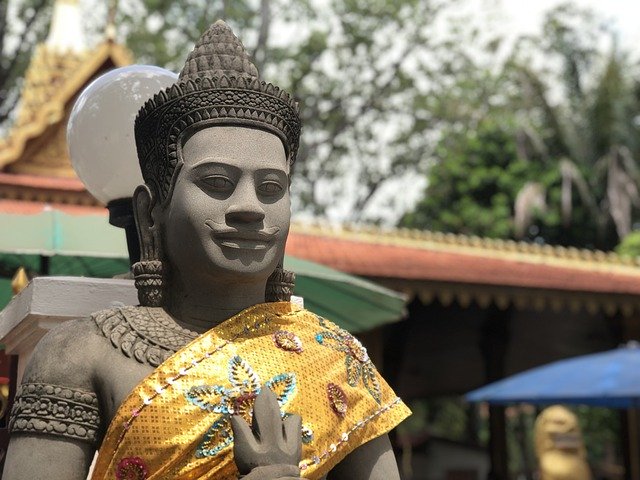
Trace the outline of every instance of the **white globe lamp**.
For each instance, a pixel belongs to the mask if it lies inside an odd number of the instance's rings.
[[[110,223],[126,229],[130,255],[134,261],[139,248],[134,226],[131,198],[136,187],[144,182],[139,167],[134,135],[134,121],[140,108],[151,97],[175,83],[178,77],[175,73],[155,66],[133,65],[112,70],[95,79],[81,92],[72,109],[67,127],[67,141],[72,165],[76,173],[91,194],[106,205],[110,212]]]

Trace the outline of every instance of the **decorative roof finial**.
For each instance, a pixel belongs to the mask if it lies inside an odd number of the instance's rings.
[[[116,25],[115,20],[118,7],[118,0],[109,0],[107,22],[105,30],[105,35],[108,41],[115,41],[116,33]]]
[[[11,281],[11,285],[12,289],[14,295],[16,295],[22,291],[28,285],[29,281],[25,268],[21,266],[16,272]]]
[[[70,51],[77,53],[81,53],[87,50],[86,42],[83,34],[81,17],[79,9],[78,0],[56,0],[54,6],[51,24],[48,36],[45,43],[47,47],[61,53],[66,53]]]

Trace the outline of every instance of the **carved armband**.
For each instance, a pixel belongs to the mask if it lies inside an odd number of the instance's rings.
[[[100,425],[100,417],[97,396],[93,393],[77,389],[38,383],[29,383],[18,386],[9,424],[11,432],[43,434],[50,434],[80,440],[96,445],[98,440],[97,435]]]

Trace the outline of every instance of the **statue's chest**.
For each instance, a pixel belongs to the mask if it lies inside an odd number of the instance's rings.
[[[108,361],[101,366],[101,371],[99,374],[102,384],[99,393],[101,416],[105,426],[109,425],[114,417],[120,406],[132,392],[137,385],[153,372],[154,368],[148,365],[142,364],[130,358],[126,357],[114,349],[108,357]]]

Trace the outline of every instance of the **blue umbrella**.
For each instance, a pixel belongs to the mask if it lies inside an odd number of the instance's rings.
[[[632,341],[617,349],[599,353],[581,356],[555,362],[523,372],[485,386],[466,395],[466,399],[471,402],[487,402],[493,404],[525,403],[546,404],[562,403],[567,404],[579,404],[617,408],[640,408],[640,343]]]

